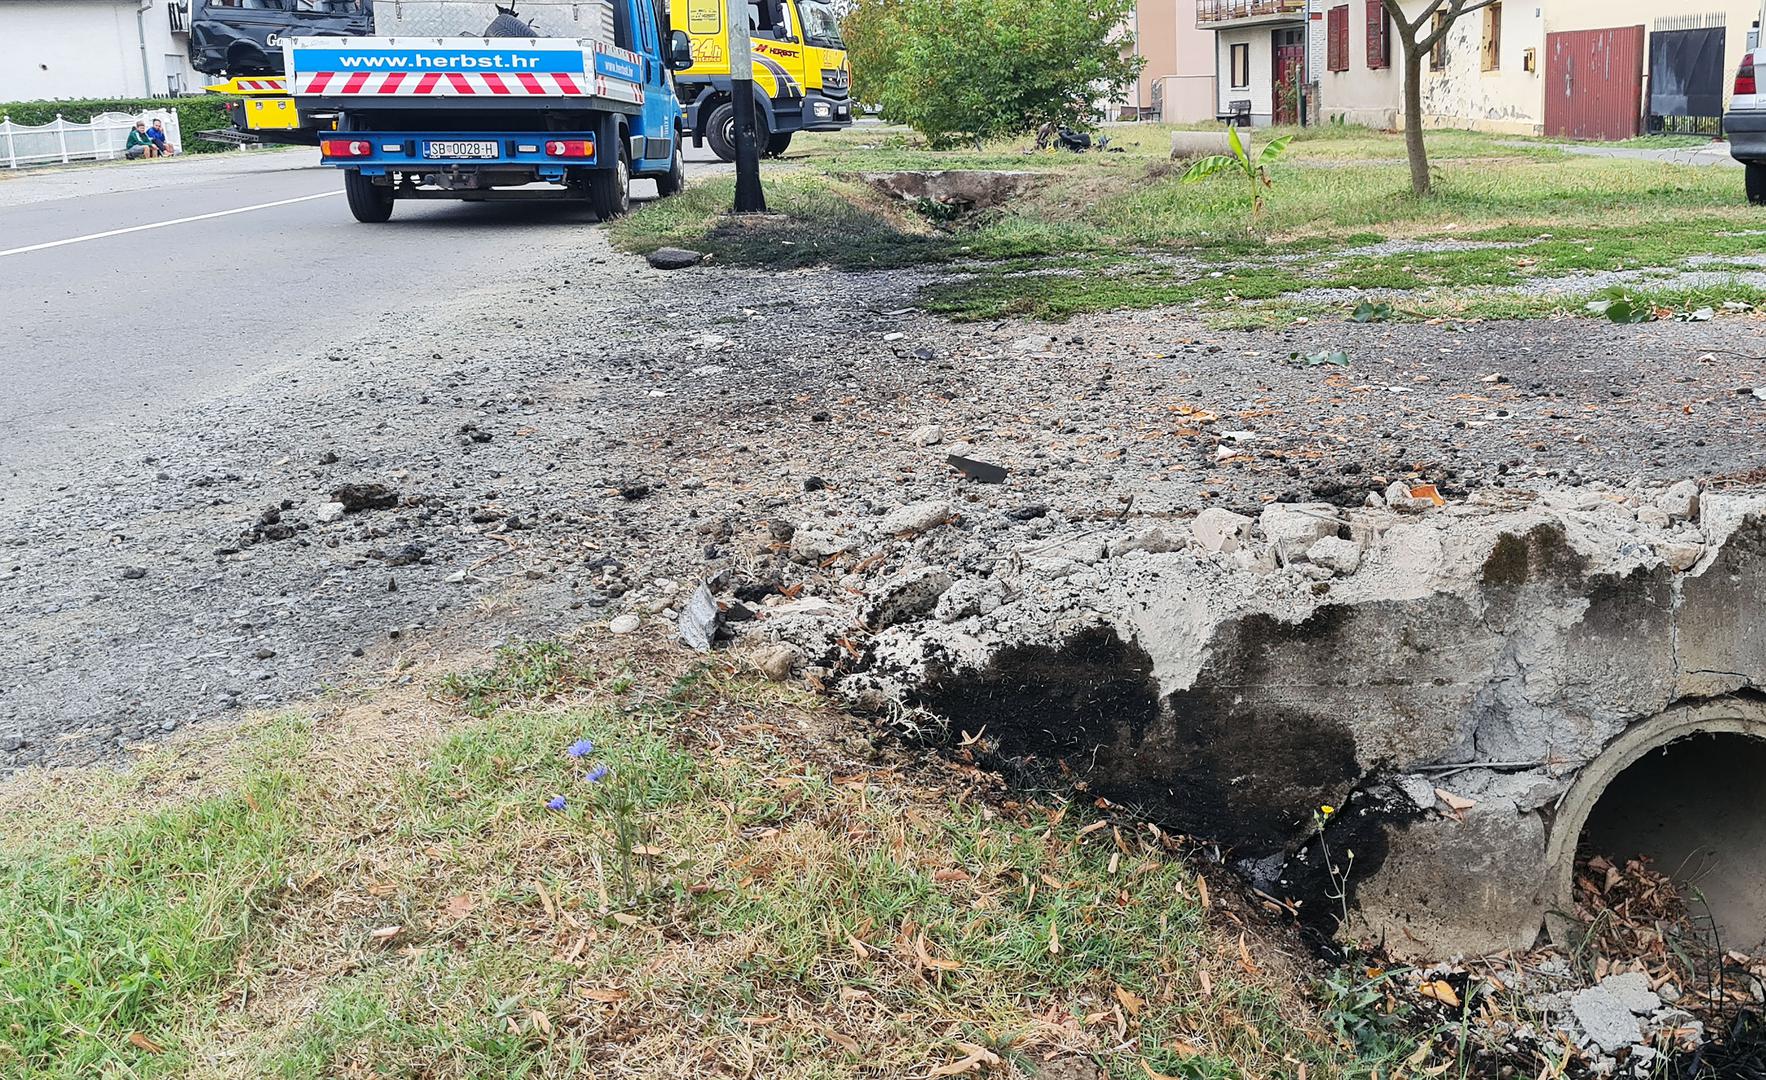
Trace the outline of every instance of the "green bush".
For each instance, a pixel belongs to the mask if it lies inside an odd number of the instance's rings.
[[[58,114],[69,122],[83,123],[104,112],[136,114],[146,111],[175,113],[178,118],[182,153],[208,153],[228,149],[224,144],[212,143],[196,137],[197,132],[230,126],[222,107],[226,98],[211,93],[170,98],[70,99],[0,103],[0,116],[22,125],[39,125],[53,122]]]
[[[1135,0],[857,0],[841,26],[854,70],[854,91],[860,101],[881,104],[885,119],[907,124],[940,149],[966,138],[977,142],[1034,131],[1046,121],[1085,128],[1095,120],[1093,101],[1113,99],[1137,78],[1144,59],[1126,55],[1119,31],[1135,9]]]

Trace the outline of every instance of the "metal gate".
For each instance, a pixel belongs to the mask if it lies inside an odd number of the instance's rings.
[[[1591,140],[1621,140],[1638,135],[1642,104],[1644,26],[1623,27],[1547,34],[1544,133],[1549,136]]]
[[[1715,27],[1655,31],[1650,38],[1648,129],[1652,132],[1670,131],[1712,133],[1720,131],[1726,76],[1726,29]]]

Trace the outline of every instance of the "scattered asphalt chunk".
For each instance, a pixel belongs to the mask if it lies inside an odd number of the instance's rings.
[[[121,573],[121,577],[126,580],[138,580],[146,577],[147,572],[144,567],[134,566],[123,567]]]
[[[676,247],[661,247],[651,253],[645,258],[651,267],[661,270],[674,270],[685,269],[699,264],[706,259],[705,253]]]
[[[394,508],[398,503],[398,494],[383,483],[349,483],[333,490],[331,500],[342,505],[345,512],[355,512]]]
[[[651,492],[651,487],[646,484],[621,486],[618,492],[620,497],[628,501],[636,501],[647,497]]]
[[[968,478],[982,484],[1002,484],[1008,476],[1008,470],[1002,466],[957,455],[947,455],[946,462]]]

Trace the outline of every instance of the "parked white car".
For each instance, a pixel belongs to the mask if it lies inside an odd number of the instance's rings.
[[[1736,74],[1732,104],[1724,119],[1724,131],[1730,142],[1733,156],[1745,166],[1747,196],[1752,203],[1766,205],[1766,95],[1759,92],[1759,78],[1766,73],[1766,45],[1753,50],[1744,57]]]

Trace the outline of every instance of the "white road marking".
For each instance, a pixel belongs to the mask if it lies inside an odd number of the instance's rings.
[[[101,232],[59,240],[8,249],[0,250],[0,258],[128,234],[228,216],[336,196],[342,191],[328,191],[319,193],[208,213]]]

